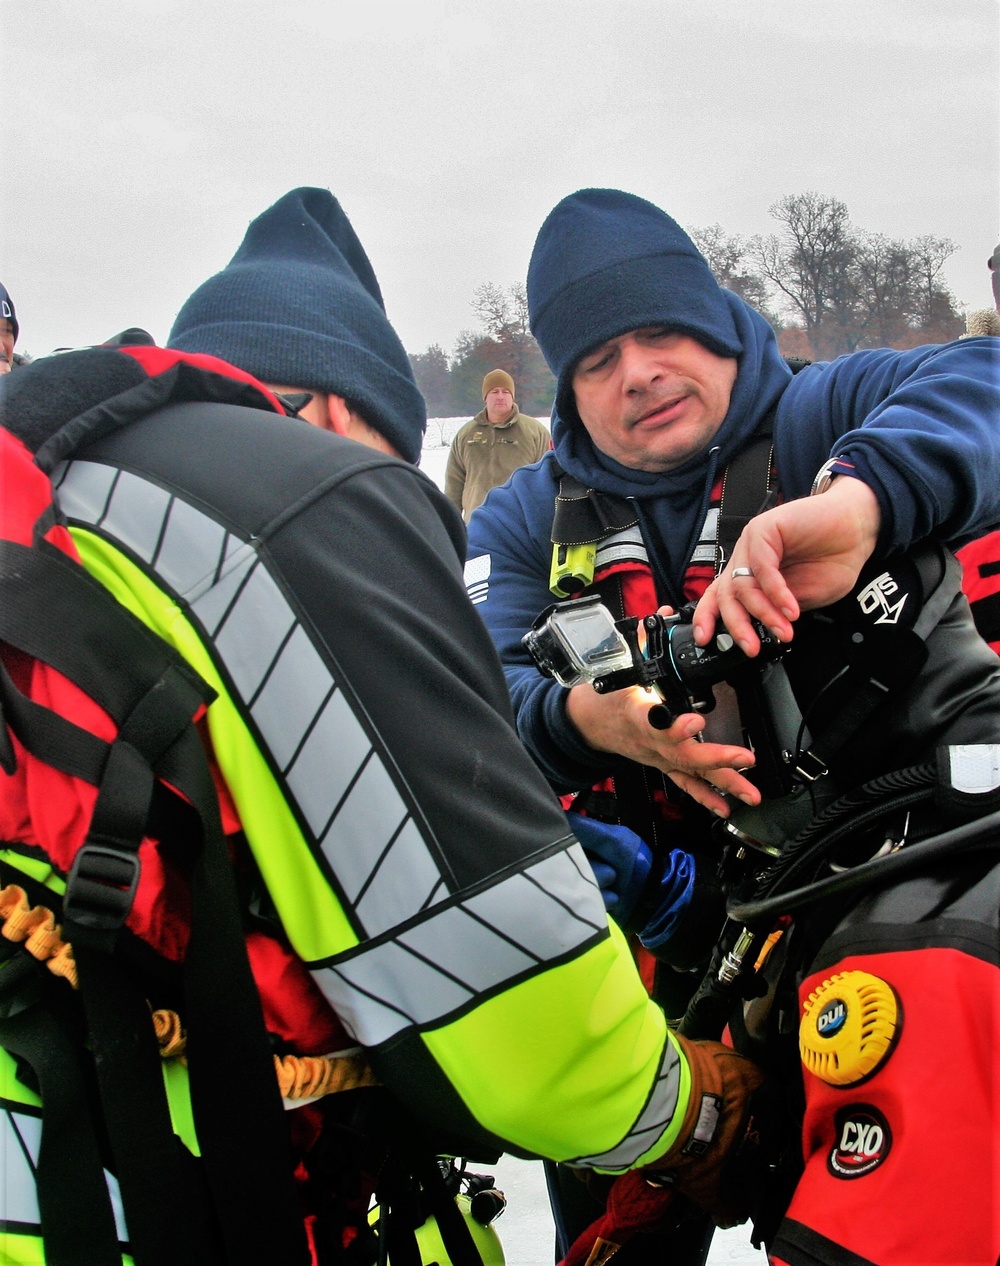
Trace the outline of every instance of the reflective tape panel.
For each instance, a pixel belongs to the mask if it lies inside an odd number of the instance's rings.
[[[624,1140],[616,1146],[603,1153],[575,1159],[568,1163],[575,1166],[623,1169],[633,1165],[665,1132],[677,1110],[680,1082],[680,1057],[673,1043],[665,1037],[665,1050],[657,1080],[642,1112]]]
[[[242,699],[247,703],[255,697],[295,625],[294,613],[285,601],[272,577],[259,561],[249,570],[233,602],[215,633],[215,644],[217,652],[227,668]]]
[[[58,489],[58,503],[70,519],[97,527],[141,558],[179,599],[186,603],[214,641],[216,654],[232,682],[236,699],[253,719],[275,767],[348,899],[357,902],[362,931],[373,937],[420,914],[430,900],[448,896],[436,862],[414,822],[382,759],[253,543],[236,539],[220,523],[146,479],[96,463],[78,461],[67,464]]]
[[[595,558],[595,569],[599,570],[612,564],[627,561],[648,563],[648,556],[639,527],[635,525],[602,540],[598,545]]]
[[[103,514],[97,526],[124,544],[139,557],[148,562],[152,560],[160,543],[170,503],[170,495],[163,489],[126,471],[119,471]]]
[[[718,535],[719,508],[715,507],[708,510],[700,535],[699,541],[692,555],[691,563],[698,563],[715,565]]]
[[[227,553],[237,543],[221,525],[214,523],[188,504],[176,498],[170,498],[166,520],[156,553],[150,561],[157,569],[174,578],[173,586],[177,592],[189,594],[198,587],[211,585],[225,561]],[[205,540],[203,536],[208,530],[207,524],[211,524],[213,534]]]
[[[354,1038],[364,1045],[378,1045],[408,1027],[436,1025],[477,997],[577,950],[607,929],[602,896],[592,878],[581,896],[580,877],[590,874],[581,847],[576,843],[568,850],[555,854],[477,894],[443,909],[429,910],[420,922],[397,935],[393,942],[365,946],[313,972],[321,988]],[[433,956],[447,953],[447,962]]]
[[[35,1173],[41,1138],[41,1117],[8,1104],[0,1108],[0,1221],[16,1223],[28,1226],[38,1226],[40,1222],[35,1179]]]
[[[57,502],[65,515],[96,525],[102,520],[117,474],[114,468],[95,463],[76,462],[62,465],[53,473],[52,482],[57,492]]]

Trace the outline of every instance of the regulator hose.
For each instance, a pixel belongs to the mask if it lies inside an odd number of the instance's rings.
[[[787,889],[807,864],[811,866],[819,863],[848,836],[861,833],[892,813],[908,808],[932,797],[937,781],[936,765],[929,762],[880,776],[847,793],[821,811],[782,852],[781,856],[759,882],[754,900],[759,900],[781,889]]]
[[[886,882],[901,874],[941,860],[947,854],[965,853],[1000,847],[1000,809],[884,857],[874,858],[851,869],[793,890],[735,905],[729,912],[729,918],[747,924],[757,924],[825,899]]]

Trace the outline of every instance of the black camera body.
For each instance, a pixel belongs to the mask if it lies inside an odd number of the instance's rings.
[[[714,686],[781,657],[787,648],[755,621],[754,626],[762,645],[759,655],[751,660],[721,625],[710,643],[702,648],[695,642],[692,622],[693,607],[687,606],[674,616],[651,615],[615,621],[598,594],[555,604],[545,610],[522,640],[541,672],[567,686],[588,682],[601,694],[637,685],[654,690],[671,719],[685,712],[710,712],[715,706]]]
[[[683,712],[710,713],[716,705],[715,687],[726,682],[736,694],[744,743],[753,750],[757,761],[749,776],[767,798],[787,795],[797,777],[788,760],[802,720],[780,661],[789,648],[755,620],[754,627],[762,645],[758,656],[748,657],[722,625],[704,648],[695,644],[691,605],[672,616],[651,615],[615,621],[598,594],[554,604],[542,612],[522,641],[541,672],[568,687],[587,682],[600,694],[637,685],[651,690],[650,724],[665,729]]]

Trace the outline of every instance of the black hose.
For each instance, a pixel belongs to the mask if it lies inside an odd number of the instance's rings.
[[[911,808],[932,798],[933,787],[912,791],[881,803],[833,828],[827,835],[811,839],[808,848],[800,848],[790,860],[783,856],[767,875],[763,877],[754,898],[760,899],[781,889],[787,890],[795,882],[802,882],[800,874],[807,869],[813,871],[847,838],[861,835],[879,822],[897,812]]]
[[[1000,810],[914,844],[898,852],[863,863],[851,869],[797,889],[759,900],[738,904],[729,911],[730,918],[748,925],[769,920],[820,900],[888,882],[900,874],[940,861],[947,855],[990,848],[1000,848],[1000,835],[991,839],[986,838],[992,832],[1000,832]]]
[[[925,763],[880,776],[845,794],[822,810],[784,849],[780,858],[761,880],[757,891],[756,900],[774,891],[800,866],[805,857],[811,862],[816,858],[817,837],[823,837],[822,857],[847,835],[860,833],[884,817],[928,798],[936,784],[937,772],[934,763]]]

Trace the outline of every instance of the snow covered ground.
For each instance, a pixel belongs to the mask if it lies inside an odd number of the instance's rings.
[[[507,1196],[508,1205],[495,1226],[503,1245],[507,1266],[554,1266],[554,1228],[550,1214],[541,1164],[504,1156],[492,1170],[498,1186]],[[442,488],[450,442],[458,428],[468,419],[430,419],[419,467]],[[707,1266],[766,1266],[766,1256],[750,1246],[748,1227],[716,1232]]]

